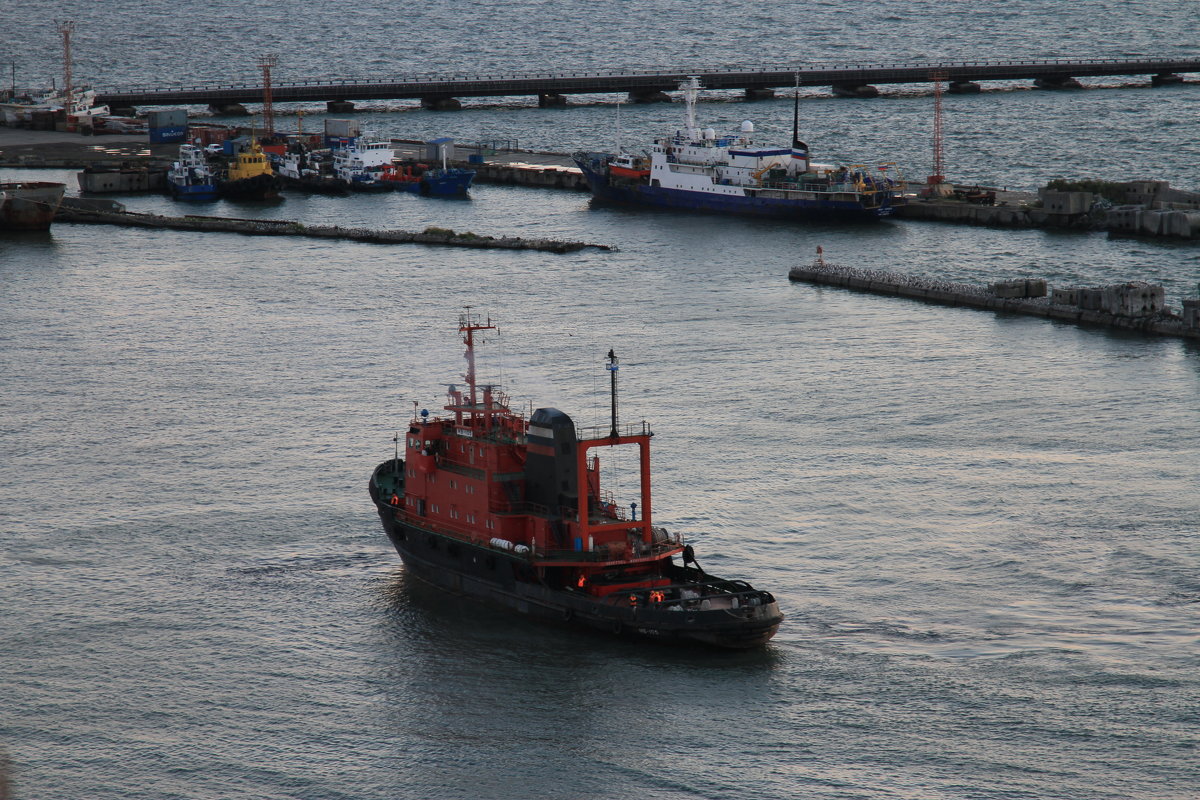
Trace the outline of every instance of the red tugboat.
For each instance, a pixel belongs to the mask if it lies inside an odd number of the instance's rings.
[[[617,371],[620,363],[611,350],[607,356],[612,386],[612,426],[581,431],[566,413],[552,408],[536,409],[528,420],[508,407],[508,398],[497,385],[477,384],[475,365],[476,334],[496,327],[467,310],[458,321],[466,351],[465,389],[450,384],[445,416],[431,418],[426,410],[414,415],[405,435],[396,437],[396,455],[375,468],[368,486],[385,530],[409,570],[430,583],[454,593],[478,597],[527,614],[626,635],[673,642],[692,642],[731,648],[749,648],[765,644],[776,632],[783,617],[773,596],[742,581],[717,578],[704,572],[680,537],[652,524],[649,458],[651,431],[646,423],[620,427],[617,417]],[[601,486],[600,458],[592,450],[637,446],[641,493],[626,511]]]

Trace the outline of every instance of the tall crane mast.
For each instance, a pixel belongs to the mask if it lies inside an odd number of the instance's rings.
[[[263,84],[263,117],[265,136],[269,137],[274,135],[274,125],[271,83],[271,71],[278,63],[278,55],[270,54],[259,55],[257,62],[262,72]]]
[[[933,137],[933,173],[928,177],[927,182],[930,187],[942,184],[945,180],[942,119],[942,81],[948,78],[946,72],[933,72],[930,76],[934,86],[934,114]]]

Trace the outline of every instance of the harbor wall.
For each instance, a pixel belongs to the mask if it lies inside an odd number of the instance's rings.
[[[297,236],[313,238],[340,239],[379,244],[416,244],[484,249],[533,250],[556,253],[567,253],[589,248],[612,250],[611,246],[549,239],[529,239],[518,237],[494,237],[433,227],[420,232],[307,225],[291,220],[247,219],[191,215],[179,217],[127,212],[119,209],[119,203],[107,206],[97,204],[111,201],[73,201],[61,205],[56,219],[67,222],[179,230],[201,232],[220,232],[272,236]]]
[[[1042,296],[1000,297],[986,287],[939,281],[883,271],[865,270],[829,264],[818,263],[811,265],[794,267],[789,272],[789,280],[832,286],[877,294],[904,297],[928,302],[1034,316],[1074,323],[1101,326],[1158,335],[1200,339],[1200,313],[1195,311],[1198,300],[1184,300],[1185,317],[1161,309],[1136,315],[1117,313],[1101,308],[1090,308],[1065,304],[1066,298],[1055,289],[1049,298],[1045,296],[1045,282],[1041,281]],[[1143,295],[1142,284],[1122,284],[1131,288],[1129,294]],[[1120,308],[1123,295],[1110,295],[1110,302]],[[1144,296],[1155,297],[1152,289]],[[1003,286],[1017,282],[1005,282],[994,286]],[[1161,286],[1156,297],[1161,298]],[[1039,290],[1035,282],[1033,291]]]

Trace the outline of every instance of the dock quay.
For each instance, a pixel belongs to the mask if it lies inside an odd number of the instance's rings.
[[[824,262],[818,250],[818,259],[810,265],[793,267],[788,274],[790,280],[848,289],[882,295],[902,297],[944,305],[970,307],[999,312],[1035,316],[1083,325],[1093,325],[1163,336],[1200,339],[1200,298],[1184,298],[1182,314],[1176,314],[1163,304],[1162,287],[1136,282],[1103,287],[1054,289],[1048,296],[1046,282],[1040,279],[1005,281],[984,286],[943,281],[899,273],[842,266]]]
[[[204,232],[215,232],[265,236],[294,236],[355,241],[379,244],[412,244],[483,249],[530,250],[563,254],[585,249],[612,250],[611,246],[577,242],[516,237],[495,237],[431,227],[419,232],[396,230],[376,230],[335,226],[306,225],[296,221],[267,219],[251,219],[188,215],[180,217],[128,212],[119,204],[111,201],[65,198],[55,218],[65,222]]]

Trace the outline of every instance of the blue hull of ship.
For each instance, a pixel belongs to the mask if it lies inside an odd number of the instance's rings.
[[[874,208],[864,207],[861,203],[850,201],[789,199],[723,195],[657,187],[641,184],[611,185],[606,176],[594,170],[587,160],[576,161],[597,200],[609,202],[651,206],[660,208],[812,221],[841,222],[870,222],[891,214],[894,210],[890,202]]]
[[[466,195],[476,174],[473,170],[452,168],[447,170],[435,169],[426,171],[418,180],[392,182],[395,190],[419,194],[426,196],[445,197],[461,196]]]
[[[171,194],[177,199],[186,200],[207,201],[217,199],[217,188],[215,184],[196,184],[182,185],[174,183],[169,183]]]

